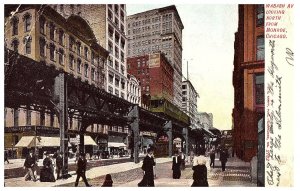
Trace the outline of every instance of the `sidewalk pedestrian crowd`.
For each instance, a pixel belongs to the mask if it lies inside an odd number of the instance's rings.
[[[179,150],[174,152],[174,156],[172,158],[172,165],[171,170],[174,181],[181,178],[181,173],[186,169],[186,163],[191,166],[193,173],[192,177],[194,182],[189,186],[196,187],[208,187],[208,172],[211,167],[215,169],[216,152],[219,152],[219,159],[222,165],[221,164],[222,171],[226,171],[226,164],[228,156],[227,150],[225,148],[221,148],[217,151],[214,147],[206,151],[207,149],[201,148],[192,152],[189,157]],[[37,158],[34,154],[34,151],[30,151],[26,158],[23,166],[26,171],[25,180],[26,181],[55,182],[55,181],[63,178],[63,153],[58,151],[52,156],[47,152],[44,153],[45,157],[43,160],[43,166],[40,170],[40,175],[38,180],[37,171],[38,171]],[[156,160],[154,156],[154,148],[149,148],[145,157],[142,163],[143,177],[141,181],[136,185],[140,187],[155,187],[156,167]],[[87,162],[86,153],[80,153],[80,154],[76,162],[77,167],[76,174],[76,178],[74,186],[77,187],[81,178],[87,187],[93,186],[88,182],[86,175],[88,160]],[[112,187],[114,182],[110,173],[105,175],[105,179],[102,185],[104,187]],[[5,155],[5,162],[9,163]]]

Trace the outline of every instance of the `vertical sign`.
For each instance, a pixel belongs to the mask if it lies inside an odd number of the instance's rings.
[[[265,58],[266,92],[266,119],[265,123],[266,131],[265,138],[266,142],[265,183],[266,186],[294,186],[293,168],[294,162],[293,134],[294,130],[293,117],[293,101],[294,65],[294,47],[293,42],[294,36],[293,32],[294,20],[293,10],[294,8],[293,4],[265,4],[265,41],[266,47],[265,51],[266,55]]]

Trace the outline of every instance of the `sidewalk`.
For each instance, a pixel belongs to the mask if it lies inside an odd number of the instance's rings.
[[[25,160],[26,159],[9,159],[9,164],[5,162],[4,167],[4,169],[11,169],[23,167]],[[130,156],[118,157],[117,155],[117,157],[115,156],[114,158],[102,159],[98,159],[88,160],[88,162],[91,161],[101,161],[114,160],[130,158]],[[72,159],[68,159],[68,163],[71,164],[75,164],[75,158],[70,158]],[[38,164],[38,166],[43,166],[43,159],[39,159]],[[140,154],[139,157],[143,157],[145,155]]]
[[[46,187],[57,186],[70,183],[75,183],[76,176],[76,172],[74,171],[70,171],[69,174],[73,176],[69,178],[64,180],[58,180],[55,182],[42,182],[36,181],[38,182],[29,181],[25,181],[24,178],[25,177],[6,179],[4,180],[6,188],[7,187]],[[91,169],[86,172],[86,177],[88,177],[88,179],[92,179],[101,176],[108,174],[117,173],[126,171],[138,168],[141,168],[142,164],[142,160],[141,162],[136,164],[133,162],[129,162],[117,164],[114,164],[106,166],[95,167]],[[172,158],[157,158],[155,162],[160,163],[170,162]]]

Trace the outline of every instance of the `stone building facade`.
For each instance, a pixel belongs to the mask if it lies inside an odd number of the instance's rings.
[[[139,80],[134,76],[129,74],[127,74],[128,78],[128,84],[127,89],[128,87],[127,93],[128,91],[127,97],[127,101],[132,102],[130,103],[139,104],[137,105],[141,106],[141,88],[139,84]]]
[[[199,128],[198,124],[197,123],[197,99],[199,96],[197,92],[190,81],[188,80],[182,82],[182,105],[181,109],[190,117],[191,127],[193,129]]]
[[[107,81],[105,89],[108,92],[124,99],[127,99],[127,81],[126,48],[127,40],[125,35],[126,27],[126,5],[122,4],[71,4],[65,5],[61,4],[59,5],[51,5],[54,9],[66,18],[70,17],[72,15],[77,15],[81,17],[87,21],[95,35],[96,39],[101,46],[108,50],[110,54],[109,54],[106,71],[106,77]]]
[[[32,59],[37,62],[55,66],[56,69],[61,69],[81,80],[102,89],[105,88],[105,67],[107,58],[109,53],[96,41],[94,33],[88,23],[81,17],[73,15],[66,19],[59,14],[53,9],[46,5],[23,5],[15,12],[18,6],[14,5],[7,5],[5,8],[5,44],[7,48]],[[59,131],[58,117],[49,111],[37,111],[30,106],[25,106],[21,108],[5,108],[5,132],[10,132],[5,134],[5,148],[15,150],[15,156],[22,157],[22,149],[15,149],[14,147],[24,135],[36,135],[37,128],[41,129],[45,132],[43,136],[56,136]],[[102,134],[108,131],[100,125],[93,125],[86,130],[91,133],[98,133]],[[77,132],[80,125],[78,120],[69,118],[69,130]],[[28,133],[25,129],[31,129]]]

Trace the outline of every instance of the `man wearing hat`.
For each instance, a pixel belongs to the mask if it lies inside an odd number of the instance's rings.
[[[24,163],[24,169],[28,170],[27,171],[26,175],[25,176],[25,181],[31,180],[36,181],[36,178],[33,173],[33,169],[35,165],[36,161],[36,159],[34,155],[33,156],[33,151],[31,150],[27,156]]]
[[[58,154],[56,158],[56,166],[57,180],[61,178],[62,171],[63,165],[63,158],[62,154],[63,154],[62,152],[58,152]]]
[[[77,175],[75,183],[75,187],[79,186],[78,185],[78,183],[81,176],[83,180],[86,186],[86,187],[90,187],[92,186],[88,184],[85,173],[86,171],[87,161],[85,155],[85,153],[81,153],[78,160],[77,165],[77,169],[76,173]]]

